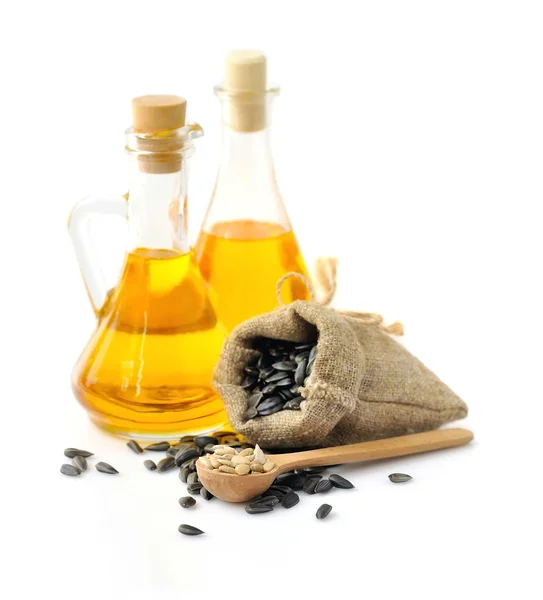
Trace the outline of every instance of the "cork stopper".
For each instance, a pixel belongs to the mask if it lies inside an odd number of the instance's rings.
[[[230,94],[229,125],[233,130],[246,132],[258,131],[266,127],[266,96],[267,64],[265,55],[255,50],[237,50],[228,53],[225,60],[224,87]]]
[[[180,128],[185,125],[186,111],[186,100],[181,97],[173,95],[147,95],[134,98],[132,102],[133,126],[135,132],[142,133],[153,134]]]
[[[135,133],[146,134],[151,137],[138,138],[138,149],[145,152],[156,153],[158,154],[139,154],[138,159],[139,168],[142,172],[159,174],[177,172],[181,167],[181,157],[178,151],[182,148],[182,140],[176,137],[160,136],[153,138],[153,134],[161,134],[181,128],[185,125],[187,101],[181,97],[173,95],[145,95],[132,99],[133,129]]]

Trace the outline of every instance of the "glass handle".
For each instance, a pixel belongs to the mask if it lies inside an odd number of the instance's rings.
[[[81,273],[92,305],[96,314],[99,314],[108,296],[108,288],[103,270],[94,250],[94,242],[90,233],[89,224],[95,216],[113,215],[127,219],[128,213],[127,198],[122,196],[99,196],[93,195],[83,199],[76,204],[69,218],[68,227]]]

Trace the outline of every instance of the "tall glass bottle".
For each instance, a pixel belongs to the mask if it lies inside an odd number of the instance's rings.
[[[215,92],[222,104],[223,127],[222,136],[222,154],[214,191],[196,246],[196,254],[202,273],[216,296],[216,307],[219,320],[229,330],[247,318],[272,310],[277,306],[276,283],[281,276],[290,271],[308,274],[277,185],[270,145],[270,121],[272,104],[279,91],[278,87],[268,88],[266,82],[266,57],[257,51],[235,51],[226,57],[224,83],[215,87]],[[307,299],[307,291],[303,283],[295,278],[290,278],[282,288],[282,298],[285,303],[298,299]]]
[[[193,150],[192,138],[202,134],[200,126],[185,123],[186,100],[175,96],[144,96],[133,100],[134,125],[126,133],[126,147],[131,163],[131,181],[128,197],[91,197],[80,202],[71,213],[69,229],[89,296],[98,318],[97,326],[73,371],[72,383],[75,394],[97,425],[125,437],[140,439],[173,439],[182,434],[208,432],[222,428],[227,422],[222,402],[211,386],[212,371],[221,349],[224,337],[208,297],[208,290],[189,245],[187,213],[187,161]],[[116,286],[109,293],[94,255],[88,225],[95,214],[119,215],[128,219],[129,245],[122,274]]]

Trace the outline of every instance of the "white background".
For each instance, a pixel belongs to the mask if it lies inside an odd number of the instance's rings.
[[[1,389],[2,459],[0,595],[4,598],[157,598],[163,593],[202,598],[332,597],[377,598],[540,598],[542,389],[541,201],[543,192],[543,5],[539,2],[512,1],[240,2],[95,1],[91,2],[3,2],[0,11],[0,99]],[[251,518],[239,507],[213,502],[185,512],[176,504],[184,489],[175,474],[161,476],[146,472],[124,444],[93,429],[70,393],[70,369],[95,326],[65,227],[70,209],[79,198],[93,192],[123,193],[126,185],[123,132],[130,122],[130,98],[143,93],[178,93],[189,98],[189,117],[202,123],[206,132],[194,156],[190,189],[194,236],[212,189],[219,148],[219,106],[211,87],[220,80],[224,52],[238,47],[258,47],[269,55],[270,78],[283,88],[274,117],[274,151],[280,186],[297,234],[309,261],[319,254],[337,255],[341,262],[337,307],[377,311],[406,323],[405,344],[467,401],[477,441],[468,448],[341,470],[356,483],[356,491],[306,497],[292,510]],[[65,446],[88,447],[123,472],[117,479],[92,472],[76,480],[59,475]],[[181,521],[204,528],[207,536],[187,539],[176,532]],[[416,479],[406,486],[392,486],[385,476],[395,470],[410,472]],[[331,518],[319,523],[313,514],[322,500],[335,505]]]

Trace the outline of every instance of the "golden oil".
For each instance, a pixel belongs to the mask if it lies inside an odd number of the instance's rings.
[[[277,282],[286,272],[293,271],[307,275],[305,266],[293,231],[278,224],[248,220],[216,222],[208,232],[204,230],[200,234],[196,248],[196,254],[202,274],[212,290],[215,307],[218,318],[228,331],[246,319],[273,310],[278,304],[276,289]],[[302,281],[292,277],[282,285],[281,296],[283,302],[288,303],[297,299],[308,299],[308,292]]]
[[[180,435],[214,431],[228,425],[222,402],[211,386],[212,370],[219,356],[224,339],[223,331],[218,323],[193,254],[167,250],[138,248],[127,255],[123,275],[101,312],[97,328],[74,369],[72,384],[76,396],[99,426],[122,436],[140,439],[174,439]]]

